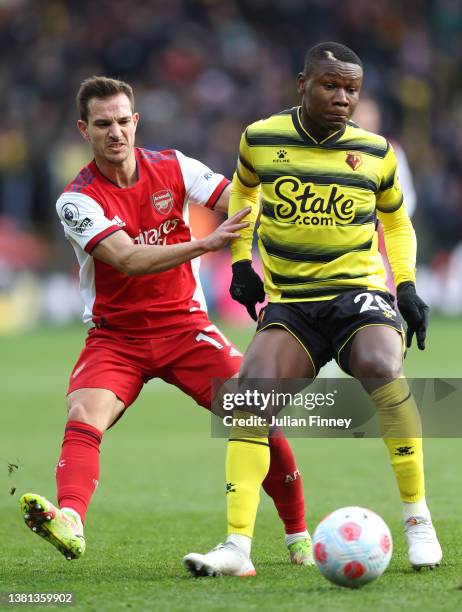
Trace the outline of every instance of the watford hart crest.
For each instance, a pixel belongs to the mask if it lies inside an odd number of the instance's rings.
[[[358,167],[362,165],[363,162],[362,157],[360,153],[348,152],[346,156],[346,163],[355,171]]]

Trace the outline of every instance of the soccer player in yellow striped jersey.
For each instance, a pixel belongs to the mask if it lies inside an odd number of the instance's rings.
[[[398,247],[405,246],[409,258],[403,258],[402,248],[392,250],[398,282],[414,281],[415,248],[412,228],[403,206],[403,199],[396,172],[396,158],[390,145],[383,137],[362,130],[351,122],[318,143],[303,126],[301,107],[296,107],[249,126],[242,136],[237,170],[234,179],[234,207],[239,208],[241,203],[248,200],[253,203],[256,212],[255,198],[261,184],[262,214],[258,231],[260,252],[264,267],[265,289],[271,302],[294,302],[331,299],[347,291],[362,288],[386,291],[384,266],[378,250],[376,226],[377,218],[389,227],[389,221],[399,222]],[[233,261],[251,260],[253,225],[233,247]]]
[[[249,125],[241,137],[237,169],[233,179],[229,215],[250,205],[249,226],[232,245],[233,278],[230,290],[232,297],[245,306],[252,317],[257,320],[256,305],[267,293],[269,302],[258,318],[257,332],[247,350],[240,373],[240,385],[248,386],[256,379],[313,379],[325,363],[333,358],[347,372],[359,380],[376,406],[381,430],[400,493],[409,560],[414,568],[439,565],[442,555],[425,498],[421,428],[419,412],[403,373],[403,348],[410,345],[415,333],[419,349],[424,349],[429,309],[415,291],[416,238],[403,201],[394,151],[385,138],[359,128],[350,119],[358,102],[363,76],[361,59],[350,49],[338,43],[321,43],[308,51],[303,69],[296,82],[302,105]],[[228,537],[226,542],[206,555],[188,554],[188,569],[197,575],[249,575],[255,572],[249,556],[259,497],[259,488],[269,466],[266,424],[251,429],[232,427],[228,446],[226,476],[232,490],[227,494],[228,514]],[[377,243],[377,222],[382,223],[395,283],[399,310],[407,325],[406,342],[400,316],[385,285],[385,271]],[[252,267],[252,237],[261,207],[258,237],[264,272],[264,286]],[[255,406],[248,405],[238,416],[252,414]]]

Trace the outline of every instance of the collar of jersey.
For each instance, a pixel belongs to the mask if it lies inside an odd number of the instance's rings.
[[[312,145],[323,146],[329,146],[337,142],[345,132],[346,126],[319,142],[313,137],[309,133],[303,126],[301,120],[301,107],[300,106],[292,108],[292,120],[295,128],[298,133],[303,139],[307,143]]]
[[[139,186],[140,182],[143,180],[144,176],[138,156],[138,151],[135,146],[136,163],[137,175],[137,181],[132,185],[128,187],[121,187],[105,175],[99,168],[96,163],[95,159],[92,160],[92,164],[95,170],[101,178],[102,177],[106,182],[108,187],[111,187],[116,190],[130,190],[135,188]]]

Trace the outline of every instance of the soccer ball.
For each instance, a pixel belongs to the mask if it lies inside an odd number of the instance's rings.
[[[377,579],[386,570],[392,555],[392,539],[390,531],[383,519],[371,510],[359,507],[346,507],[337,510],[326,516],[318,525],[313,536],[314,557],[316,564],[322,575],[337,585],[355,588]]]

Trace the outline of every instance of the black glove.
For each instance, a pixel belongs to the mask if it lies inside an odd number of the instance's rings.
[[[407,324],[406,343],[407,347],[411,347],[412,339],[415,332],[418,348],[423,351],[425,347],[426,330],[427,332],[429,313],[429,308],[421,298],[417,295],[414,283],[409,281],[398,284],[400,285],[397,288],[397,301],[400,312]]]
[[[256,307],[256,303],[262,303],[265,299],[265,295],[263,283],[260,277],[253,269],[250,261],[240,261],[232,264],[233,275],[230,290],[231,297],[238,302],[246,307],[248,313],[255,321],[257,320]]]

